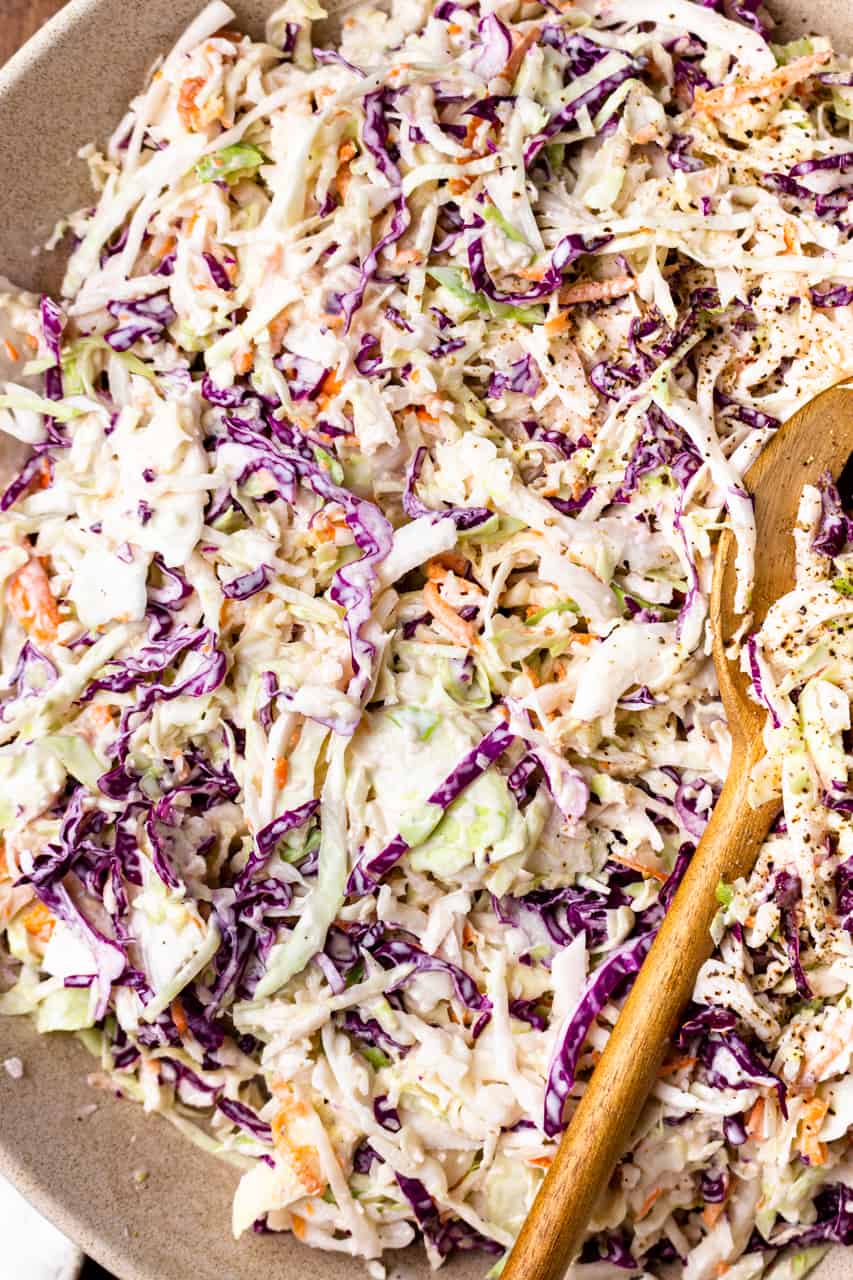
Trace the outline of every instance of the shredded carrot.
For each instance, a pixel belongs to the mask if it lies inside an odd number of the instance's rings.
[[[819,1140],[818,1136],[828,1110],[828,1103],[821,1098],[815,1097],[807,1103],[803,1109],[800,1148],[801,1153],[811,1166],[819,1166],[826,1163],[828,1152],[827,1145]]]
[[[312,526],[311,530],[314,540],[318,545],[333,542],[335,539],[337,530],[342,527],[335,522],[324,516],[320,516],[315,521]]]
[[[25,336],[25,341],[32,351],[38,351],[38,340],[33,334],[27,333]]]
[[[542,30],[540,24],[530,28],[520,37],[501,73],[502,77],[512,82],[515,78],[523,60],[531,46],[537,42]],[[517,33],[513,31],[513,39],[517,39]]]
[[[615,853],[611,851],[609,855],[610,860],[640,873],[645,876],[653,878],[663,883],[669,878],[666,873],[660,870],[651,868],[627,855],[622,853]]]
[[[461,195],[471,186],[471,179],[467,177],[459,177],[449,179],[447,186],[452,195]]]
[[[398,252],[394,260],[396,264],[403,265],[415,264],[420,262],[423,256],[421,252],[414,248],[408,248]]]
[[[730,1264],[723,1261],[721,1261],[716,1264],[714,1271],[716,1276],[720,1277],[727,1273],[730,1268]]]
[[[427,578],[433,578],[433,570],[441,569],[445,571],[442,575],[436,575],[436,580],[442,580],[448,570],[463,578],[468,569],[469,562],[465,557],[454,551],[447,551],[434,556],[427,563],[426,568]]]
[[[420,406],[415,412],[417,418],[422,422],[428,424],[438,424],[439,419],[431,414],[428,410]]]
[[[466,133],[462,145],[470,151],[473,147],[477,131],[481,124],[481,120],[477,116],[468,121],[466,128]]]
[[[559,298],[561,305],[566,306],[589,302],[614,300],[634,292],[638,286],[635,278],[625,275],[620,275],[604,281],[582,281],[565,287],[560,291]]]
[[[546,267],[537,267],[515,268],[514,274],[520,278],[525,280],[537,282],[541,281],[544,277],[546,273]]]
[[[847,1045],[836,1033],[828,1041],[822,1051],[814,1056],[811,1060],[803,1060],[797,1079],[798,1084],[805,1081],[816,1082],[830,1073],[833,1062],[847,1049]]]
[[[235,370],[238,374],[246,374],[251,371],[254,363],[254,354],[251,348],[248,348],[236,357],[234,362]]]
[[[10,878],[8,863],[5,846],[2,840],[0,840],[0,880]]]
[[[823,50],[796,59],[773,72],[751,80],[719,86],[709,90],[697,88],[694,98],[694,108],[697,113],[715,115],[748,102],[755,97],[763,98],[786,93],[796,85],[811,76],[832,57],[832,50]]]
[[[664,1194],[663,1187],[658,1187],[650,1193],[644,1202],[636,1216],[635,1220],[639,1221],[647,1215],[655,1203]]]
[[[287,1103],[272,1120],[273,1141],[276,1148],[290,1164],[308,1195],[322,1194],[327,1184],[319,1171],[318,1153],[313,1146],[294,1144],[286,1132],[289,1118],[306,1114],[307,1108],[293,1096],[291,1091],[286,1088],[278,1091],[288,1097]]]
[[[342,201],[345,203],[352,175],[349,163],[345,163],[340,166],[336,175],[335,182]]]
[[[288,320],[285,310],[276,315],[267,327],[270,339],[271,350],[275,353],[280,351],[283,339],[288,327]]]
[[[357,153],[357,149],[355,145],[352,141],[348,141],[340,145],[338,152],[338,158],[341,163],[346,163],[355,157]]]
[[[7,339],[4,342],[4,348],[9,359],[13,361],[18,361],[20,357],[20,354],[17,348]]]
[[[577,632],[572,634],[572,642],[584,645],[589,645],[595,643],[599,638],[595,635],[588,632]]]
[[[684,1068],[694,1066],[698,1060],[695,1056],[684,1055],[669,1059],[662,1064],[658,1071],[658,1076],[665,1076],[676,1072]]]
[[[177,242],[174,236],[169,235],[164,237],[155,251],[155,256],[161,261],[167,257],[176,247]]]
[[[172,1003],[170,1009],[172,1020],[179,1035],[183,1040],[189,1032],[189,1026],[186,1014],[180,998],[176,998]]]
[[[55,917],[42,902],[37,901],[26,912],[24,918],[24,926],[27,933],[40,941],[47,942],[50,938],[56,923]]]
[[[344,317],[339,315],[333,315],[325,313],[321,317],[324,325],[330,329],[339,329],[343,327],[344,323]]]
[[[286,757],[277,757],[274,768],[274,778],[277,788],[282,789],[286,785],[289,771],[289,763]]]
[[[307,1227],[302,1218],[296,1214],[291,1214],[292,1226],[292,1230],[297,1239],[304,1240],[306,1235]]]
[[[184,81],[181,86],[178,103],[178,113],[185,126],[189,129],[194,128],[195,106],[195,99],[199,91],[204,87],[205,81],[200,78],[192,78]]]
[[[725,1202],[706,1203],[702,1213],[702,1221],[709,1230],[713,1228],[722,1216],[725,1210]]]
[[[43,567],[37,559],[31,559],[12,576],[6,589],[6,601],[11,613],[26,632],[37,641],[48,643],[56,639],[60,616],[56,602],[51,592],[47,576]]]
[[[749,1137],[760,1140],[764,1135],[764,1124],[765,1102],[764,1097],[759,1097],[753,1105],[748,1115],[747,1119],[746,1130]]]
[[[46,456],[42,458],[37,473],[31,482],[30,487],[32,491],[48,488],[51,483],[51,475],[52,473],[51,464]]]
[[[89,716],[90,721],[96,729],[108,729],[112,727],[113,723],[113,707],[109,704],[96,704],[90,707]]]
[[[204,87],[206,82],[203,78],[188,78],[182,83],[179,94],[177,110],[181,121],[188,130],[194,131],[201,127],[201,114],[196,104],[196,98],[198,94]]]
[[[328,404],[328,402],[342,390],[343,384],[334,370],[330,370],[324,377],[317,400],[318,407],[323,408]]]
[[[455,610],[443,600],[435,582],[428,582],[423,589],[424,600],[427,607],[437,623],[456,642],[466,647],[472,647],[476,640],[476,633],[471,623],[459,617]]]
[[[544,326],[545,334],[549,337],[556,336],[564,332],[568,329],[570,322],[570,315],[566,312],[561,312],[545,321]]]
[[[640,145],[653,141],[657,135],[657,129],[656,125],[650,123],[640,128],[634,136],[633,141],[635,144]]]
[[[461,25],[456,23],[451,23],[447,24],[447,34],[455,35],[460,34],[462,30]]]
[[[546,1169],[550,1168],[553,1162],[553,1157],[549,1155],[542,1155],[544,1156],[530,1157],[526,1162],[528,1165],[540,1168]]]

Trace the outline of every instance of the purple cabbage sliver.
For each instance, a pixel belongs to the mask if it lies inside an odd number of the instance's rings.
[[[812,1225],[803,1229],[778,1219],[766,1236],[756,1227],[747,1245],[747,1251],[786,1250],[799,1250],[822,1244],[853,1245],[853,1188],[839,1183],[826,1183],[814,1199],[815,1220]]]
[[[548,1136],[555,1137],[564,1127],[564,1108],[575,1081],[577,1066],[590,1029],[597,1016],[617,991],[637,975],[654,939],[654,930],[635,938],[630,939],[612,952],[590,976],[576,1007],[562,1031],[557,1048],[551,1063],[545,1096],[543,1129]]]
[[[500,304],[518,305],[536,301],[550,296],[560,288],[565,270],[582,255],[595,253],[613,238],[609,235],[594,237],[588,240],[582,235],[573,233],[563,237],[552,252],[549,264],[542,278],[523,290],[511,293],[502,293],[494,283],[486,267],[484,246],[482,237],[473,238],[468,244],[468,263],[472,286],[479,293]]]
[[[819,487],[821,498],[821,513],[812,543],[812,550],[828,557],[834,557],[840,554],[853,535],[853,525],[844,512],[837,487],[831,475],[827,472],[820,478]]]
[[[251,1109],[237,1100],[222,1097],[216,1103],[217,1109],[223,1113],[230,1121],[260,1141],[272,1146],[273,1136],[271,1126],[265,1122]]]
[[[529,166],[546,144],[557,134],[563,132],[574,119],[583,107],[587,107],[592,116],[605,100],[623,81],[636,75],[639,69],[637,64],[631,61],[610,76],[606,77],[572,100],[552,116],[543,129],[529,140],[524,152],[525,165]]]
[[[262,564],[255,569],[221,584],[222,593],[226,598],[241,601],[245,600],[265,589],[270,580],[271,572],[269,566]]]
[[[462,1220],[443,1220],[435,1203],[422,1182],[397,1172],[395,1176],[399,1187],[409,1204],[424,1235],[440,1257],[446,1257],[456,1249],[465,1250],[478,1249],[496,1255],[503,1253],[503,1247]]]
[[[374,1117],[381,1126],[392,1133],[398,1133],[402,1128],[402,1123],[397,1108],[389,1103],[387,1095],[380,1095],[373,1100],[373,1107]]]
[[[63,399],[63,380],[61,364],[61,343],[65,320],[63,313],[57,304],[50,297],[42,296],[40,303],[40,318],[45,345],[55,361],[54,366],[46,370],[44,376],[44,388],[45,398],[56,401]]]
[[[342,296],[341,305],[346,322],[346,330],[348,331],[354,314],[361,306],[367,287],[378,270],[380,254],[403,236],[410,225],[411,215],[402,192],[395,198],[395,209],[389,229],[371,250],[361,267],[359,281],[355,288]]]
[[[230,292],[234,287],[225,265],[212,253],[205,251],[203,257],[214,285],[219,289],[225,292]]]
[[[413,965],[412,972],[395,983],[386,994],[400,989],[419,973],[427,972],[442,973],[450,979],[457,997],[469,1009],[482,1012],[491,1010],[491,1002],[479,990],[473,979],[460,967],[424,951],[412,941],[398,938],[383,940],[369,949],[375,958],[395,966],[409,963]]]
[[[251,856],[241,876],[239,883],[240,887],[244,887],[253,874],[265,863],[279,842],[287,833],[304,825],[315,813],[319,807],[319,800],[313,799],[295,809],[285,812],[262,828],[256,835],[255,840],[258,853]]]
[[[493,518],[495,514],[491,509],[475,507],[450,507],[443,509],[430,508],[417,495],[415,490],[428,453],[426,446],[418,446],[408,467],[403,498],[403,507],[406,514],[412,519],[428,517],[435,521],[445,518],[452,518],[458,530],[465,531],[475,528]]]
[[[121,322],[105,335],[106,341],[117,352],[127,351],[138,341],[154,342],[162,338],[167,325],[174,321],[177,313],[171,303],[167,289],[140,299],[120,299],[107,302],[107,311]]]
[[[497,372],[491,375],[486,394],[488,398],[498,398],[506,391],[528,396],[535,396],[541,384],[541,377],[539,369],[533,357],[528,354],[509,365],[507,373]]]
[[[426,800],[425,807],[434,807],[435,811],[433,828],[437,826],[444,812],[463,791],[475,781],[504,753],[514,740],[515,734],[503,723],[492,730],[473,748],[468,752],[454,769]],[[379,881],[411,847],[402,834],[398,834],[378,854],[359,860],[351,872],[347,886],[347,895],[362,895],[373,891]]]
[[[789,962],[798,992],[803,999],[812,999],[813,993],[800,960],[800,941],[797,908],[802,898],[802,885],[799,875],[783,870],[776,875],[773,890],[773,896],[780,910],[781,927],[785,939]]]

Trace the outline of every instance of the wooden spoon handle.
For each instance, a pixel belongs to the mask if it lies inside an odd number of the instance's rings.
[[[752,767],[764,753],[760,737],[750,739],[734,754],[726,782],[704,834],[584,1094],[561,1141],[554,1160],[503,1270],[502,1280],[561,1280],[581,1245],[592,1216],[620,1157],[627,1150],[634,1126],[654,1084],[680,1015],[691,996],[699,969],[713,949],[710,926],[718,908],[716,889],[721,879],[729,882],[750,872],[759,849],[780,806],[774,801],[756,810],[749,807],[746,791]]]

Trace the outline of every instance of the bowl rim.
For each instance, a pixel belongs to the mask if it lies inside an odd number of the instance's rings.
[[[62,1179],[40,1177],[4,1127],[0,1127],[0,1172],[39,1211],[103,1267],[123,1280],[165,1280],[159,1265],[134,1250],[129,1234],[122,1240],[120,1229],[112,1233],[100,1232],[86,1213],[71,1206],[62,1191]],[[65,4],[0,66],[0,102],[49,54],[55,45],[63,43],[80,23],[93,17],[109,0],[66,0]],[[280,1236],[277,1268],[274,1254],[265,1249],[265,1276],[280,1270],[286,1251],[307,1264],[293,1269],[307,1280],[315,1280],[335,1270],[335,1259],[343,1267],[361,1264],[345,1255],[329,1255],[305,1248],[288,1236],[283,1250]],[[136,1127],[147,1126],[151,1118],[133,1103],[131,1112],[118,1113],[115,1103],[103,1106],[107,1123],[123,1126],[129,1135],[136,1121]],[[39,1035],[29,1017],[15,1017],[16,1024],[27,1024],[22,1036],[40,1049],[44,1060],[55,1038]],[[62,1033],[64,1043],[58,1057],[68,1054],[80,1062],[82,1046],[69,1044],[75,1037]],[[190,1146],[183,1134],[172,1136],[170,1129],[156,1128],[167,1147],[176,1141]],[[482,1273],[482,1269],[472,1269],[469,1263],[452,1267],[457,1280]],[[254,1276],[259,1253],[246,1250],[245,1277]],[[336,10],[355,4],[359,0],[333,0],[328,8]],[[815,6],[816,24],[819,28],[824,10],[820,2]],[[423,1261],[420,1267],[406,1267],[406,1273],[420,1276]],[[202,1259],[196,1280],[207,1280]],[[853,18],[853,0],[841,1]],[[837,1264],[838,1251],[831,1250],[829,1265]],[[204,1152],[204,1163],[216,1165],[220,1163]],[[237,1276],[218,1273],[222,1280],[237,1280]],[[0,1025],[12,1022],[12,1015],[0,1017]],[[149,62],[162,50],[151,48]],[[821,1266],[820,1273],[824,1280],[831,1280]],[[202,8],[205,0],[197,0],[196,11]],[[271,1242],[256,1239],[259,1248]],[[135,1],[121,0],[129,7]],[[140,0],[143,8],[149,0]]]

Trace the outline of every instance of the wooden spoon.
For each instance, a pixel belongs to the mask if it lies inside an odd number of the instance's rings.
[[[718,908],[717,885],[748,875],[781,804],[774,800],[755,810],[748,804],[747,789],[752,768],[763,756],[764,710],[749,696],[747,680],[736,661],[731,661],[726,647],[744,621],[735,611],[734,537],[727,529],[721,536],[716,555],[710,611],[715,665],[732,738],[732,755],[727,779],[708,825],[590,1081],[561,1140],[558,1151],[502,1273],[502,1280],[560,1280],[581,1246],[591,1218],[620,1157],[626,1152],[636,1122],[655,1081],[681,1014],[691,996],[700,967],[714,949],[709,929]],[[802,487],[828,471],[837,477],[853,449],[853,402],[840,384],[815,397],[779,430],[747,473],[745,484],[754,499],[757,536],[751,630],[761,625],[770,605],[794,585],[794,530]]]

